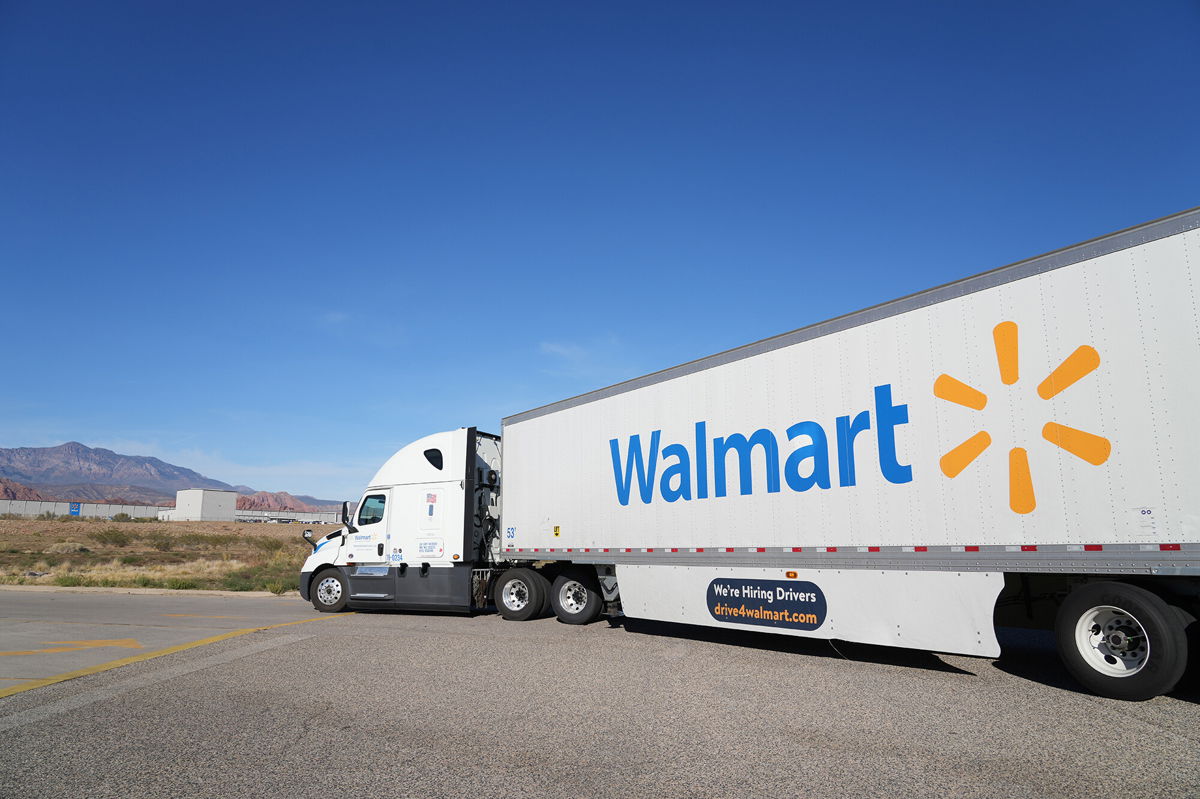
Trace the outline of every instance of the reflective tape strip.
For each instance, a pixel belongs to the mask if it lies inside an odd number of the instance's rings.
[[[1026,553],[1143,551],[1182,552],[1184,545],[1177,543],[1157,544],[1132,544],[1092,544],[1012,545],[947,545],[931,547],[927,545],[877,546],[841,547],[846,551],[860,553],[876,553],[886,555],[890,553],[935,554],[942,552],[965,553]],[[828,553],[839,553],[839,546],[797,547],[758,547],[701,547],[589,548],[540,548],[504,547],[503,552],[523,553],[527,552],[540,553],[614,552],[658,554],[701,553],[801,553],[805,552]],[[1197,545],[1187,545],[1192,549],[1197,549]]]

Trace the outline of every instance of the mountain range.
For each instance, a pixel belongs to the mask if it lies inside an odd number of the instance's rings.
[[[174,465],[153,457],[124,455],[102,448],[90,448],[76,441],[53,447],[0,448],[0,499],[53,499],[61,501],[106,502],[112,504],[174,505],[175,493],[179,489],[198,488],[237,491],[239,509],[318,511],[340,507],[340,503],[304,495],[294,496],[286,492],[264,492],[242,485],[236,486],[204,476],[190,469]]]

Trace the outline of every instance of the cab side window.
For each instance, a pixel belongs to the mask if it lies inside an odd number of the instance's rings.
[[[362,526],[376,523],[382,520],[384,513],[386,495],[370,495],[365,498],[360,509],[357,522],[358,526]]]

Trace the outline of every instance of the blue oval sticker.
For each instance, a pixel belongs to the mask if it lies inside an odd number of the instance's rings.
[[[814,631],[824,623],[827,610],[826,598],[820,588],[812,582],[718,578],[710,582],[707,592],[707,603],[710,614],[716,620],[729,623],[757,625]]]

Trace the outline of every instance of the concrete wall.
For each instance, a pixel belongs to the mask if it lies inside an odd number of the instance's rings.
[[[0,514],[9,513],[29,517],[33,517],[49,512],[58,516],[77,515],[81,517],[109,518],[119,513],[125,513],[134,518],[156,518],[163,508],[159,506],[117,505],[94,503],[76,503],[26,500],[0,500]],[[71,506],[78,506],[78,514],[71,514]]]
[[[69,516],[71,505],[78,504],[80,518],[98,518],[107,519],[119,513],[125,513],[134,518],[154,518],[170,522],[174,508],[161,506],[113,505],[94,503],[75,503],[25,500],[0,500],[0,514],[8,513],[30,518],[49,512],[57,516]],[[234,510],[234,521],[252,521],[265,522],[269,519],[290,519],[297,522],[305,522],[334,524],[340,522],[340,512],[318,512],[243,510]]]

